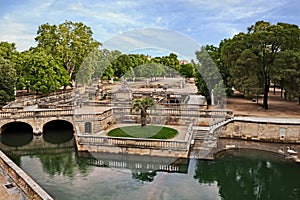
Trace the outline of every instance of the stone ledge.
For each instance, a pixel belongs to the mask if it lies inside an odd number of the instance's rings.
[[[17,186],[21,188],[24,193],[31,199],[38,200],[53,200],[53,198],[48,194],[20,168],[12,161],[1,151],[0,152],[0,166],[9,177],[14,181]]]

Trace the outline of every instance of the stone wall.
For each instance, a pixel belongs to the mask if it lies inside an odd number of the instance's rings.
[[[243,139],[273,142],[296,143],[300,143],[300,124],[294,123],[283,123],[254,121],[243,121],[235,120],[222,127],[220,138],[230,138]]]
[[[52,200],[53,198],[48,194],[36,183],[21,169],[14,163],[1,151],[0,152],[0,166],[9,176],[22,191],[27,195],[29,199],[36,200]]]

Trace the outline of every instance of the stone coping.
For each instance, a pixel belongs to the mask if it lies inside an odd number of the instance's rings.
[[[296,125],[300,125],[300,118],[281,118],[259,117],[235,117],[234,116],[233,121],[242,121],[256,123],[268,123],[279,124]]]
[[[11,160],[0,150],[0,166],[4,171],[14,182],[30,199],[45,200],[53,200],[53,198],[48,194],[31,178],[20,168]]]

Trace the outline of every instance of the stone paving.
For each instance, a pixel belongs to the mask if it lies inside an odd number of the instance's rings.
[[[23,192],[22,192],[20,188],[16,186],[4,172],[0,166],[0,200],[29,200]],[[6,185],[11,186],[10,188],[6,187]],[[10,185],[11,184],[13,185]]]

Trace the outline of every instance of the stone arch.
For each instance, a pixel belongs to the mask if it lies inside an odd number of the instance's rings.
[[[1,133],[0,131],[1,139],[1,143],[6,146],[13,147],[18,147],[23,146],[28,144],[32,141],[34,136],[33,131],[33,127],[29,123],[21,121],[13,121],[6,123],[1,126]]]
[[[73,123],[67,120],[61,119],[52,119],[45,123],[43,127],[43,137],[46,142],[53,144],[60,144],[65,143],[73,139],[74,135],[74,127]]]
[[[23,126],[26,127],[32,131],[30,132],[33,132],[33,128],[32,125],[26,122],[20,121],[12,121],[5,123],[1,125],[0,130],[0,134],[4,131],[8,129],[9,128],[19,128],[15,126],[13,126],[13,124],[18,125],[18,124]]]
[[[63,119],[59,119],[59,118],[57,119],[50,119],[46,121],[45,122],[42,128],[42,129],[44,133],[45,128],[47,128],[47,126],[51,126],[53,123],[60,122],[58,123],[64,124],[71,128],[73,132],[74,130],[74,126],[73,122],[68,121],[70,120]]]

